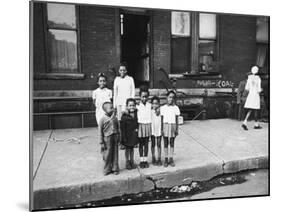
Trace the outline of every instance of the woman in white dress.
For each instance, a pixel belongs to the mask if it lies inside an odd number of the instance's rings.
[[[259,76],[257,74],[259,69],[256,65],[251,68],[251,72],[252,74],[248,76],[247,82],[245,88],[248,92],[249,92],[245,103],[244,108],[248,110],[244,121],[242,125],[242,127],[244,130],[248,130],[247,125],[248,118],[249,118],[253,110],[254,112],[255,118],[255,122],[254,129],[261,129],[261,127],[258,122],[258,111],[260,108],[260,92],[262,91],[261,86],[261,80]]]

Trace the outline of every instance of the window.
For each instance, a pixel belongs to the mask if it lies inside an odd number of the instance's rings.
[[[198,44],[199,58],[199,72],[207,72],[216,71],[215,63],[216,55],[216,48],[217,50],[216,39],[217,35],[216,16],[215,14],[208,14],[200,13],[199,16],[199,40]]]
[[[268,37],[269,33],[268,28],[269,22],[268,17],[257,17],[256,39],[257,43],[257,53],[256,64],[260,67],[263,72],[268,72],[268,66],[269,48],[269,42]]]
[[[47,3],[47,47],[49,66],[48,68],[50,72],[57,73],[77,73],[79,69],[78,66],[78,51],[77,34],[78,30],[76,18],[77,15],[75,5],[51,3]]]
[[[194,74],[214,72],[218,72],[217,61],[218,56],[217,27],[217,14],[212,14],[193,12],[192,13],[186,12],[172,12],[171,15],[171,71],[173,73],[186,73],[186,72]]]
[[[178,73],[187,72],[190,70],[191,66],[191,32],[190,25],[191,27],[190,17],[190,13],[188,12],[172,12],[171,19],[172,19],[171,28],[172,36],[171,44],[172,66],[172,73]]]

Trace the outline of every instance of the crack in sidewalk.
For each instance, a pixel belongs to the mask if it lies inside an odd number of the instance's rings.
[[[184,131],[185,130],[180,129],[181,132],[186,135],[190,137],[193,141],[197,143],[205,149],[212,154],[218,159],[221,161],[222,161],[222,169],[224,173],[224,171],[225,161],[218,155],[206,146],[200,142],[191,135]]]
[[[34,180],[36,176],[42,161],[46,151],[52,135],[53,134],[53,130],[52,129],[48,138],[42,154],[41,156],[35,172],[33,176],[33,180]]]

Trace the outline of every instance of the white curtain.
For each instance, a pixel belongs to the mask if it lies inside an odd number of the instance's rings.
[[[199,18],[199,37],[203,39],[216,39],[216,15],[214,14],[210,14],[200,13]]]

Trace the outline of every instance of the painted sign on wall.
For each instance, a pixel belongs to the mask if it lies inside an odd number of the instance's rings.
[[[213,87],[220,88],[232,88],[234,87],[234,83],[232,81],[228,80],[196,80],[195,83],[196,87],[200,87],[209,88]]]

